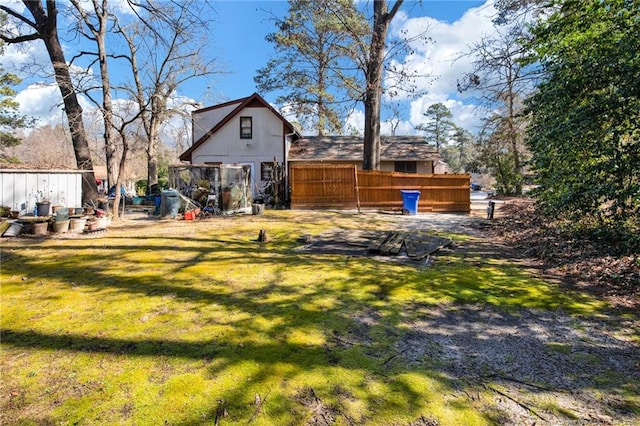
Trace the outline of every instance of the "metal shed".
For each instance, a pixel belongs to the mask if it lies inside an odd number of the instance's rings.
[[[82,170],[46,170],[24,169],[0,169],[0,205],[10,207],[11,210],[19,211],[21,215],[33,212],[38,196],[45,196],[49,198],[52,205],[57,205],[69,207],[82,207]]]

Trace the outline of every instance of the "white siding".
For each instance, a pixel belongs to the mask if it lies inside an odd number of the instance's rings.
[[[237,107],[239,103],[235,103],[230,105],[205,111],[193,113],[193,142],[199,140],[203,135],[214,127]]]
[[[262,162],[273,162],[275,158],[280,164],[284,163],[284,124],[270,109],[262,107],[245,108],[245,109],[235,116],[210,138],[192,152],[192,164],[216,163],[246,165],[251,166],[251,183],[255,196],[257,187],[263,187],[260,177]],[[240,117],[252,117],[252,139],[240,139]]]
[[[246,108],[232,119],[207,141],[193,151],[192,156],[192,164],[203,164],[209,162],[219,162],[227,164],[240,163],[246,164],[251,163],[270,162],[276,157],[279,162],[283,161],[284,142],[283,127],[283,122],[267,108]],[[240,139],[240,116],[245,117],[252,117],[252,139]]]

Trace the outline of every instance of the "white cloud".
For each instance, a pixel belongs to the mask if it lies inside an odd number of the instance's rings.
[[[433,43],[418,42],[412,45],[414,53],[400,60],[398,64],[402,66],[408,71],[425,77],[416,80],[418,92],[427,91],[420,98],[410,101],[410,93],[403,98],[410,102],[409,113],[410,126],[404,128],[412,128],[424,121],[423,114],[430,105],[440,102],[446,105],[451,111],[457,124],[473,132],[481,122],[471,94],[457,94],[457,81],[472,70],[472,57],[464,55],[473,43],[494,32],[492,21],[496,14],[493,0],[488,0],[484,5],[469,9],[459,20],[449,23],[429,17],[409,17],[405,14],[399,15],[392,29],[392,34],[398,36],[403,32],[411,37],[419,34],[427,29]]]
[[[461,52],[468,50],[468,46],[493,32],[491,20],[496,13],[492,0],[488,0],[484,5],[470,9],[459,19],[450,23],[439,21],[430,17],[411,17],[401,11],[393,22],[392,34],[396,34],[400,31],[406,31],[410,36],[418,34],[429,28],[428,36],[433,39],[434,43],[417,43],[412,46],[414,53],[403,58],[398,58],[398,64],[409,70],[431,76],[417,80],[418,88],[427,90],[427,94],[417,99],[405,96],[403,102],[405,109],[403,118],[396,130],[396,134],[416,134],[414,127],[424,121],[423,114],[431,104],[441,102],[450,108],[457,124],[471,131],[475,131],[480,121],[470,94],[457,94],[456,81],[471,69],[471,57],[461,57]],[[44,123],[56,124],[61,122],[64,118],[60,107],[62,102],[56,85],[35,85],[30,78],[20,89],[20,93],[17,99],[21,105],[21,113],[37,117]],[[5,55],[0,57],[0,65],[8,71],[28,68],[32,70],[38,69],[34,64],[41,64],[43,70],[50,72],[50,63],[44,46],[41,40],[18,47],[7,45]],[[364,127],[364,115],[362,111],[354,111],[349,116],[346,123],[348,129],[355,129],[362,134]],[[80,96],[81,103],[89,117],[93,106]],[[117,0],[118,8],[121,13],[129,12],[123,0]],[[23,11],[23,2],[11,0],[11,5],[15,5],[16,10]],[[390,123],[381,123],[383,133],[390,133]],[[70,45],[64,50],[70,52],[77,48]],[[45,81],[43,72],[40,80]],[[21,77],[25,78],[26,74],[20,73]],[[80,73],[87,72],[81,68]],[[46,82],[53,81],[47,77]],[[288,119],[296,119],[287,115]]]
[[[54,84],[31,84],[23,90],[19,92],[15,99],[19,104],[20,113],[37,119],[39,125],[44,125],[49,124],[54,125],[62,123],[62,112],[60,106],[62,99],[58,86]]]
[[[395,34],[404,31],[411,35],[417,35],[426,28],[433,43],[426,44],[421,42],[413,45],[414,54],[404,59],[403,63],[408,70],[417,70],[419,75],[430,75],[438,79],[430,85],[428,81],[421,81],[421,88],[428,88],[429,92],[442,93],[448,93],[456,90],[456,80],[470,69],[472,58],[462,55],[473,43],[479,41],[485,36],[495,32],[491,21],[497,12],[493,6],[493,0],[489,0],[482,6],[470,9],[457,21],[450,23],[439,21],[429,17],[407,18],[402,19],[402,26],[393,28]]]
[[[360,110],[352,110],[348,115],[346,121],[346,125],[347,133],[352,133],[352,131],[356,131],[360,135],[364,134],[364,112]]]

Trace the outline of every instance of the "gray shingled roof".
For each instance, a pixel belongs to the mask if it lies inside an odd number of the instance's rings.
[[[303,137],[292,144],[289,153],[289,160],[294,161],[308,160],[319,161],[361,161],[363,156],[363,138],[356,136],[318,136],[314,137]],[[380,153],[381,161],[415,161],[436,160],[440,157],[435,147],[428,144],[422,136],[381,136],[381,148]]]

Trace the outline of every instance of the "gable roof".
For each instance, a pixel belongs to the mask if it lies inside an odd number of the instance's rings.
[[[200,146],[245,108],[250,107],[262,107],[267,108],[279,119],[287,126],[288,133],[298,133],[294,126],[290,123],[275,109],[259,95],[254,92],[251,96],[196,110],[191,114],[196,114],[236,105],[231,111],[214,125],[214,127],[207,131],[184,152],[178,158],[182,161],[187,161],[191,162],[191,156],[194,150]]]
[[[289,161],[362,161],[364,149],[364,137],[352,136],[317,136],[315,137],[304,137],[292,143],[289,153]],[[437,160],[441,157],[436,148],[428,144],[422,136],[381,136],[380,161],[416,161]]]

